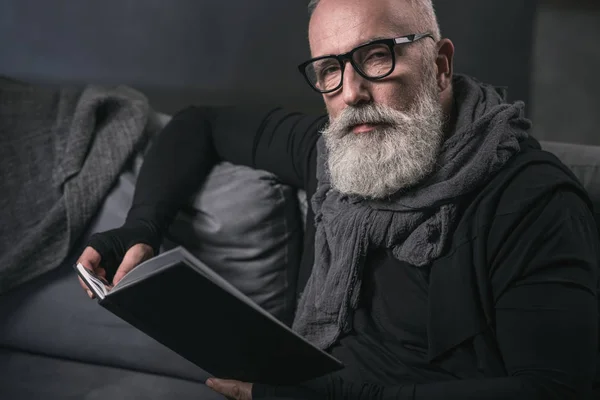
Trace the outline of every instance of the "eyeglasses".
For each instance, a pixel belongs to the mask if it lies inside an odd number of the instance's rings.
[[[343,73],[345,62],[349,61],[355,70],[364,78],[370,80],[376,80],[384,78],[393,72],[396,62],[394,47],[399,44],[408,44],[427,37],[434,39],[433,35],[429,33],[413,34],[391,39],[378,39],[359,46],[346,53],[339,55],[329,55],[311,59],[299,65],[298,68],[313,89],[320,93],[327,93],[332,92],[340,88],[343,82]]]

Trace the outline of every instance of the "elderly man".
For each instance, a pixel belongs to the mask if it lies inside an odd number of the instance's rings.
[[[441,37],[431,0],[312,0],[309,39],[313,58],[298,67],[311,87],[322,95],[330,118],[308,116],[281,110],[215,109],[191,107],[177,114],[157,139],[141,171],[133,205],[123,228],[95,235],[79,260],[104,275],[111,268],[115,281],[157,251],[163,233],[184,200],[202,183],[212,166],[221,159],[274,172],[284,182],[306,190],[311,201],[301,267],[299,301],[293,328],[344,362],[345,370],[297,386],[279,387],[212,379],[206,384],[225,395],[240,399],[258,398],[537,399],[590,398],[598,387],[598,272],[600,245],[588,198],[578,182],[555,157],[540,150],[539,143],[528,135],[530,124],[523,116],[523,104],[506,104],[501,92],[472,78],[452,73],[453,43]]]

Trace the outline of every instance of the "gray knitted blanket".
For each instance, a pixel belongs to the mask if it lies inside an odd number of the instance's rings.
[[[149,123],[150,109],[147,99],[141,94],[127,87],[53,87],[29,85],[0,77],[0,194],[0,295],[9,289],[60,265],[89,223],[121,171],[132,155],[143,146],[150,133]]]

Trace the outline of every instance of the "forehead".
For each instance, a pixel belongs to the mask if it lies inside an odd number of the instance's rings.
[[[310,21],[309,28],[309,39],[312,56],[317,57],[323,55],[344,53],[359,45],[375,38],[386,37],[394,37],[417,32],[410,32],[411,10],[407,0],[321,0]]]

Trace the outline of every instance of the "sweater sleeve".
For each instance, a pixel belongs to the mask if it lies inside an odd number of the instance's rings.
[[[314,175],[315,145],[326,117],[290,112],[279,108],[233,107],[199,107],[191,106],[177,113],[158,135],[146,155],[136,185],[133,202],[123,227],[94,235],[90,238],[89,245],[100,251],[103,261],[110,260],[107,272],[110,276],[128,249],[136,243],[147,243],[157,252],[163,235],[178,211],[195,191],[201,186],[215,164],[221,161],[226,161],[272,172],[284,183],[301,188],[312,182],[309,178]]]
[[[523,399],[591,399],[598,355],[598,298],[599,238],[592,214],[582,199],[572,192],[559,191],[523,215],[501,215],[496,224],[504,225],[499,230],[510,234],[497,236],[497,245],[491,265],[495,309],[496,339],[507,373],[504,377],[475,380],[460,380],[421,384],[407,383],[396,387],[345,381],[335,376],[327,376],[318,383],[309,385],[325,399],[404,399],[425,400],[458,399],[496,400]],[[303,386],[294,397],[293,388],[269,387],[258,385],[255,389],[258,398],[304,398],[307,388]]]
[[[220,160],[272,172],[284,183],[300,188],[304,187],[314,166],[309,162],[314,152],[319,129],[324,121],[323,117],[290,112],[278,108],[272,109],[241,108],[237,107],[212,108],[190,107],[176,114],[159,135],[147,154],[137,182],[133,203],[128,218],[150,217],[158,225],[157,230],[163,231],[183,203],[204,181],[212,168]]]

